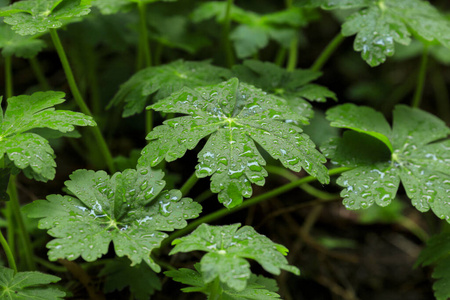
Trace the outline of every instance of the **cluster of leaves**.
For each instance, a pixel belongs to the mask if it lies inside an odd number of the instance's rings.
[[[377,1],[369,0],[297,0],[298,6],[321,7],[328,10],[341,9],[357,9],[357,11],[347,17],[342,25],[342,35],[347,36],[356,35],[354,46],[355,51],[360,51],[363,59],[371,66],[376,66],[384,62],[388,56],[393,56],[395,49],[395,42],[407,46],[411,41],[411,35],[426,44],[440,44],[450,49],[450,21],[443,16],[438,10],[427,1],[419,0],[381,0]]]

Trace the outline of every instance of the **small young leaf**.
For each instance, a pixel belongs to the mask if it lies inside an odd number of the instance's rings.
[[[48,91],[50,92],[37,92],[30,96],[26,95],[8,98],[8,105],[0,125],[0,156],[7,154],[9,160],[13,162],[15,166],[20,169],[31,168],[26,174],[37,180],[46,181],[54,178],[56,164],[53,158],[54,153],[47,140],[39,135],[30,131],[37,128],[46,128],[62,132],[69,132],[74,130],[76,126],[94,126],[96,125],[92,118],[81,113],[62,110],[55,110],[53,106],[60,103],[64,102],[64,93],[60,92]]]
[[[45,42],[34,37],[25,37],[17,34],[12,31],[9,26],[4,24],[0,24],[0,48],[2,48],[2,55],[5,57],[14,55],[18,57],[26,58],[30,58],[36,56],[45,46]]]
[[[27,205],[24,209],[28,216],[34,218],[40,218],[39,228],[48,229],[48,233],[56,238],[48,243],[50,261],[62,258],[73,260],[81,256],[87,261],[94,261],[107,252],[110,242],[114,243],[115,252],[119,256],[127,256],[134,266],[144,260],[154,271],[159,272],[160,268],[150,257],[151,250],[156,248],[168,234],[162,232],[186,227],[186,219],[196,218],[201,210],[201,206],[188,198],[181,198],[181,194],[178,190],[162,191],[165,183],[162,179],[164,173],[148,168],[142,167],[135,170],[128,169],[121,173],[116,173],[110,177],[103,171],[76,170],[65,184],[73,196],[49,195],[46,200],[39,200]]]
[[[193,149],[203,137],[211,135],[203,149],[198,155],[199,163],[196,167],[198,177],[211,176],[211,190],[218,194],[219,201],[229,208],[239,205],[244,197],[250,197],[252,193],[251,183],[263,186],[267,173],[264,168],[265,162],[255,145],[255,141],[274,158],[280,160],[285,167],[298,172],[303,168],[312,175],[317,177],[320,182],[325,183],[329,181],[327,171],[323,164],[325,159],[315,148],[308,136],[301,134],[302,130],[297,125],[305,120],[304,116],[291,110],[284,100],[243,83],[234,78],[217,85],[198,88],[194,90],[186,88],[151,106],[152,109],[169,113],[180,113],[189,115],[168,120],[161,126],[156,127],[146,138],[151,142],[143,149],[139,164],[155,166],[163,160],[172,161],[183,156],[187,150]]]
[[[180,252],[188,252],[196,250],[204,251],[209,253],[204,255],[200,262],[203,281],[209,283],[219,277],[221,282],[225,283],[231,288],[238,291],[244,290],[251,275],[250,265],[246,259],[252,259],[257,261],[266,271],[279,276],[282,268],[299,276],[299,269],[293,266],[289,266],[284,256],[288,251],[284,246],[274,243],[264,235],[258,234],[251,226],[245,226],[239,229],[240,224],[236,224],[227,226],[211,226],[206,224],[202,224],[188,236],[175,240],[171,243],[175,246],[170,253],[170,255]]]
[[[157,290],[161,290],[161,283],[154,271],[145,264],[141,264],[131,267],[129,261],[126,259],[115,259],[106,263],[104,268],[100,271],[99,276],[105,276],[104,292],[109,293],[118,290],[120,291],[129,286],[130,291],[137,300],[148,300]]]
[[[324,155],[344,166],[353,167],[354,169],[343,173],[336,182],[345,188],[340,194],[345,198],[344,203],[348,209],[367,208],[375,202],[382,206],[388,205],[394,198],[401,181],[414,206],[421,212],[429,211],[430,207],[437,216],[450,222],[450,195],[448,191],[450,187],[450,140],[436,141],[447,138],[450,132],[449,128],[438,118],[421,110],[401,105],[395,106],[393,128],[388,130],[386,121],[372,109],[367,107],[357,107],[351,104],[346,104],[329,110],[328,117],[333,126],[352,129],[362,134],[366,134],[376,138],[387,146],[387,140],[391,146],[390,154],[386,155],[387,147],[368,138],[361,139],[357,134],[346,134],[343,139],[330,141],[323,149]]]
[[[38,272],[19,272],[15,274],[13,270],[0,266],[0,299],[16,300],[29,299],[53,300],[64,299],[65,293],[53,286],[49,286],[49,284],[61,280],[58,277]]]
[[[240,291],[237,291],[229,287],[225,284],[220,284],[223,290],[222,299],[227,300],[239,300],[243,299],[266,300],[280,299],[280,296],[275,292],[278,290],[275,280],[252,274],[251,275],[244,290]],[[181,290],[185,292],[201,292],[209,296],[211,287],[211,283],[205,282],[202,276],[199,263],[195,265],[196,270],[193,270],[184,268],[174,271],[167,271],[163,273],[176,281],[193,287],[182,288]]]
[[[214,66],[207,62],[193,62],[178,60],[169,64],[160,66],[147,68],[138,72],[120,87],[120,89],[111,101],[109,107],[125,102],[123,117],[127,117],[142,112],[147,104],[147,100],[150,95],[154,94],[154,101],[164,98],[186,86],[192,88],[204,85],[215,84],[220,82],[230,77],[231,73],[226,69]]]
[[[58,28],[77,17],[80,17],[89,13],[90,11],[90,0],[24,0],[22,1],[16,2],[4,8],[0,8],[0,17],[5,17],[4,22],[12,26],[12,29],[17,33],[21,35],[33,35],[37,33],[44,32],[50,29]]]

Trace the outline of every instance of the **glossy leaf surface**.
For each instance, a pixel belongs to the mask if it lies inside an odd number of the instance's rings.
[[[205,282],[209,283],[213,281],[218,277],[221,282],[225,283],[233,289],[240,291],[244,290],[251,275],[250,265],[247,259],[252,259],[256,261],[268,272],[274,274],[279,275],[282,268],[299,276],[299,269],[293,266],[289,266],[287,261],[284,256],[288,253],[288,249],[281,245],[274,243],[264,235],[258,234],[251,226],[245,226],[239,229],[240,224],[236,224],[227,226],[211,226],[206,224],[202,224],[188,236],[175,240],[171,243],[175,246],[170,253],[171,255],[180,252],[187,252],[198,250],[208,252],[203,257],[200,262],[202,277]]]
[[[222,299],[235,300],[245,299],[264,300],[280,299],[280,296],[276,293],[277,289],[275,280],[252,274],[251,275],[244,290],[240,291],[237,291],[229,287],[225,284],[221,284],[221,288],[223,289]],[[172,278],[173,280],[191,286],[180,289],[185,292],[201,292],[209,296],[212,283],[205,282],[202,276],[199,263],[195,265],[196,270],[182,268],[178,270],[164,272],[164,274]]]
[[[90,12],[90,0],[24,0],[10,4],[12,5],[0,9],[0,17],[5,17],[4,22],[12,26],[12,29],[17,33],[21,35],[31,35],[47,31],[49,29],[53,29],[58,28],[78,17],[86,15]]]
[[[0,124],[0,156],[6,154],[9,160],[19,169],[32,169],[26,173],[37,180],[46,181],[54,178],[56,164],[53,158],[54,153],[47,140],[41,136],[30,131],[37,128],[46,128],[65,133],[73,131],[76,126],[92,126],[96,125],[92,118],[81,113],[62,110],[55,110],[54,106],[63,102],[64,93],[51,91],[47,92],[38,92],[29,96],[25,95],[8,98],[8,105]]]
[[[19,272],[15,274],[13,270],[2,266],[0,268],[0,298],[10,300],[34,299],[39,300],[53,300],[64,299],[65,293],[55,287],[48,285],[54,283],[60,280],[58,277],[38,272]]]
[[[446,139],[450,131],[443,121],[432,115],[420,110],[401,105],[395,106],[393,128],[387,132],[387,122],[380,122],[376,125],[371,125],[381,120],[381,116],[372,109],[365,107],[357,107],[352,104],[346,104],[331,109],[327,112],[327,116],[333,126],[355,129],[359,134],[351,133],[345,134],[343,138],[333,140],[325,146],[323,150],[325,155],[341,165],[354,168],[340,176],[337,183],[345,188],[341,193],[347,208],[352,209],[366,208],[375,203],[382,206],[388,205],[394,198],[401,181],[414,206],[421,212],[427,211],[431,208],[438,217],[450,221],[450,150],[450,140]],[[378,141],[369,137],[361,138],[361,134],[367,134],[378,139]],[[392,152],[387,146],[386,139],[392,146]]]
[[[296,125],[305,121],[305,117],[293,111],[283,99],[266,93],[252,86],[242,83],[235,78],[217,85],[192,89],[186,88],[151,106],[152,109],[169,113],[179,113],[189,115],[168,120],[162,125],[155,128],[147,137],[150,143],[143,149],[139,164],[155,166],[163,160],[172,161],[183,156],[187,150],[193,149],[201,139],[210,136],[205,146],[198,154],[199,163],[196,167],[197,177],[211,176],[211,190],[218,194],[219,201],[229,208],[241,204],[243,197],[250,197],[252,193],[251,184],[263,185],[267,174],[264,168],[265,161],[256,147],[255,141],[274,158],[280,160],[285,167],[298,172],[302,168],[325,184],[329,179],[324,163],[325,159],[315,148],[308,136],[301,134],[302,130]]]
[[[186,226],[186,219],[197,217],[202,207],[188,198],[181,198],[181,194],[178,190],[162,191],[165,184],[162,172],[142,167],[137,170],[128,169],[121,173],[116,173],[111,177],[103,171],[76,170],[65,184],[67,188],[74,196],[51,195],[45,200],[36,200],[24,209],[30,218],[40,218],[39,228],[48,230],[49,235],[57,238],[48,243],[50,261],[65,257],[69,260],[75,260],[80,256],[87,261],[94,261],[107,253],[109,245],[113,241],[115,251],[118,256],[127,256],[131,261],[133,265],[145,262],[158,273],[161,269],[150,257],[151,250],[158,247],[167,234],[161,231],[172,231]]]
[[[150,95],[154,94],[153,98],[155,101],[164,98],[186,86],[192,88],[204,85],[215,84],[221,82],[231,76],[230,72],[224,68],[216,67],[207,62],[193,62],[178,60],[166,65],[147,68],[138,72],[122,85],[117,93],[111,101],[110,106],[125,103],[123,117],[127,117],[142,112],[147,104],[147,100]]]

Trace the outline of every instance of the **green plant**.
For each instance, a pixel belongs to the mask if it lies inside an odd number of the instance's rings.
[[[295,283],[300,280],[313,281],[328,288],[316,295],[321,300],[332,293],[348,300],[381,291],[371,286],[356,292],[347,279],[340,285],[323,274],[324,267],[341,279],[346,276],[329,263],[317,268],[298,258],[310,248],[315,251],[312,259],[320,263],[332,258],[355,262],[354,257],[335,249],[360,247],[354,237],[371,224],[383,224],[400,236],[406,236],[424,248],[415,265],[435,265],[435,297],[440,300],[450,298],[446,281],[450,276],[448,235],[440,220],[450,221],[450,114],[447,72],[439,67],[450,61],[450,20],[428,1],[360,0],[286,0],[285,4],[271,1],[228,1],[86,0],[21,0],[0,2],[0,46],[4,60],[4,95],[0,100],[0,201],[4,204],[0,241],[9,267],[0,267],[0,294],[4,299],[55,299],[70,298],[117,299],[181,298],[181,291],[212,299],[311,299],[307,285]],[[339,236],[340,219],[321,220],[323,210],[332,215],[342,208],[331,203],[340,199],[348,211],[363,210],[359,217],[347,211],[356,228],[349,236]],[[349,102],[344,95],[368,97],[374,102],[336,104],[326,100]],[[22,78],[19,68],[30,69],[36,78]],[[420,213],[431,211],[437,216],[408,211],[407,198]],[[434,90],[436,104],[421,101]],[[343,29],[332,38],[329,34],[340,21]],[[346,38],[355,35],[353,49],[346,49]],[[64,102],[65,93],[51,90],[68,89],[70,101]],[[328,41],[318,56],[312,51]],[[404,59],[420,55],[418,64]],[[309,28],[316,28],[319,38],[312,37]],[[56,183],[53,187],[43,184],[51,180]],[[67,83],[57,77],[64,72]],[[89,127],[78,132],[74,126]],[[338,129],[347,129],[340,138]],[[54,61],[57,55],[63,69]],[[174,281],[189,286],[180,288]],[[405,76],[416,68],[417,74]],[[362,61],[354,52],[361,52]]]

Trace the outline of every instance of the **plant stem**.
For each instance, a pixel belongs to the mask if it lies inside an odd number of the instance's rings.
[[[296,35],[291,41],[289,51],[288,61],[286,70],[290,72],[294,71],[297,65],[298,55],[298,38]]]
[[[68,83],[74,98],[81,111],[88,116],[92,116],[92,114],[82,97],[79,90],[65,52],[58,35],[56,29],[49,29],[50,34],[53,42],[62,64],[65,73],[67,78]],[[114,173],[116,169],[114,165],[113,159],[105,140],[98,126],[93,126],[95,127],[90,127],[99,147],[100,152],[102,153],[109,170],[112,173]]]
[[[315,61],[311,67],[310,69],[313,71],[320,71],[329,58],[343,41],[345,37],[339,32],[333,39],[326,47]]]
[[[280,47],[280,48],[277,53],[275,59],[274,63],[278,66],[282,66],[283,65],[286,58],[286,49],[284,47]]]
[[[235,64],[235,61],[232,47],[230,42],[229,37],[231,22],[231,9],[234,3],[234,0],[227,0],[227,4],[225,13],[225,17],[223,26],[222,37],[222,43],[225,50],[227,66],[230,68]]]
[[[40,85],[43,90],[50,90],[51,88],[49,83],[45,76],[39,63],[36,57],[32,57],[30,58],[29,59],[30,65]]]
[[[11,251],[9,246],[0,229],[0,243],[2,246],[5,252],[8,262],[10,268],[13,269],[15,274],[17,273],[17,268],[13,254]]]
[[[218,276],[212,283],[210,286],[211,287],[210,292],[208,299],[211,300],[218,300],[222,299],[223,290],[220,284],[220,280]]]
[[[424,45],[423,53],[422,54],[421,63],[417,80],[417,83],[415,92],[411,106],[414,108],[418,108],[422,99],[423,91],[426,75],[427,66],[428,58],[428,45]]]
[[[180,190],[183,196],[186,195],[197,182],[199,178],[197,177],[195,172],[194,172],[183,185]]]
[[[450,122],[450,98],[448,89],[444,78],[440,69],[437,66],[432,73],[432,80],[431,80],[433,88],[435,92],[435,98],[439,114],[446,122]]]
[[[10,56],[5,56],[5,95],[7,99],[13,96],[12,69],[12,57]]]
[[[298,187],[307,193],[317,198],[325,200],[333,200],[340,196],[332,194],[319,190],[308,184],[303,184]],[[276,174],[283,177],[292,182],[299,179],[299,177],[295,175],[295,174],[284,168],[270,165],[266,165],[266,170],[270,173]]]
[[[153,125],[153,115],[152,110],[146,110],[145,113],[145,122],[146,134],[148,134],[152,131]]]
[[[64,267],[56,265],[48,261],[37,256],[34,256],[34,260],[39,264],[50,270],[54,271],[55,272],[63,273],[67,272],[67,269]]]
[[[139,32],[141,52],[144,56],[144,58],[145,66],[148,67],[152,66],[151,55],[151,50],[149,45],[147,28],[146,21],[146,5],[144,2],[140,1],[138,3],[139,18],[140,24],[140,30]]]
[[[11,175],[8,190],[10,197],[10,207],[13,213],[11,213],[14,217],[17,223],[19,232],[19,238],[23,244],[23,248],[25,259],[26,265],[28,270],[36,270],[36,266],[34,261],[33,248],[29,234],[26,228],[24,223],[23,216],[20,210],[20,202],[19,204],[17,189],[15,181],[16,180],[15,176]]]
[[[249,199],[245,201],[239,206],[230,209],[226,208],[223,208],[219,210],[195,220],[187,225],[186,227],[173,233],[166,239],[162,241],[160,248],[162,248],[171,243],[173,240],[190,232],[203,223],[207,223],[221,218],[225,216],[233,213],[258,203],[289,191],[303,184],[311,182],[317,180],[314,176],[306,176],[265,193]],[[330,176],[334,175],[339,174],[346,171],[352,168],[341,167],[339,168],[332,169],[328,172]]]

